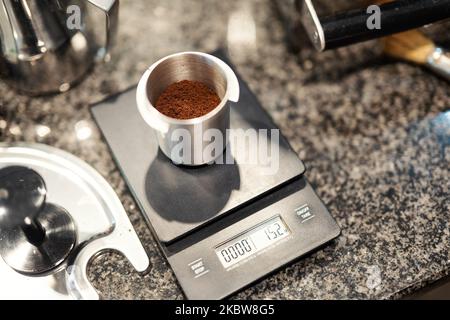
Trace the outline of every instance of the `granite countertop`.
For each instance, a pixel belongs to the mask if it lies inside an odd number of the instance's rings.
[[[45,143],[68,151],[85,160],[101,173],[117,192],[151,259],[150,272],[144,276],[137,274],[123,256],[108,252],[95,260],[89,270],[91,280],[104,299],[182,299],[183,295],[168,264],[158,250],[157,245],[143,219],[90,115],[89,105],[136,83],[147,66],[159,58],[173,52],[189,50],[212,51],[219,47],[225,47],[241,75],[249,84],[309,169],[307,175],[343,230],[341,237],[325,248],[267,278],[235,296],[239,299],[345,299],[396,298],[450,273],[450,85],[422,68],[384,58],[376,41],[319,54],[307,45],[295,54],[288,50],[283,25],[277,18],[271,1],[122,0],[118,43],[111,64],[98,66],[82,83],[67,93],[51,97],[31,98],[19,95],[4,84],[0,82],[0,141],[9,143],[21,141]],[[83,136],[76,133],[80,127],[84,129]]]

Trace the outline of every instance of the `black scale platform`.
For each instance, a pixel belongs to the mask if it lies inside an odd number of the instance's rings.
[[[238,163],[231,165],[216,165],[191,168],[176,166],[159,151],[157,141],[152,130],[141,117],[136,106],[136,90],[133,88],[92,107],[92,112],[129,187],[179,279],[186,294],[191,298],[222,298],[266,274],[330,240],[337,236],[340,230],[308,183],[303,177],[305,166],[281,134],[279,141],[279,169],[275,174],[267,175],[267,169],[256,165],[245,165]],[[213,290],[198,290],[203,286],[208,286],[208,279],[200,284],[201,279],[191,282],[189,264],[197,260],[195,254],[213,248],[202,248],[205,244],[213,242],[216,236],[224,239],[231,236],[233,232],[242,232],[236,225],[241,224],[251,226],[254,213],[276,202],[301,190],[304,197],[310,197],[309,206],[317,206],[315,224],[311,232],[315,231],[318,238],[309,240],[295,251],[293,247],[285,252],[292,251],[280,265],[262,265],[260,271],[256,267],[251,277],[241,273],[231,286],[221,281]],[[257,100],[243,80],[239,78],[241,92],[240,101],[231,108],[231,127],[237,129],[277,129],[269,116],[262,108]],[[222,270],[214,260],[212,269]],[[228,60],[223,54],[215,54],[226,62]],[[301,200],[297,200],[299,206],[307,202]]]

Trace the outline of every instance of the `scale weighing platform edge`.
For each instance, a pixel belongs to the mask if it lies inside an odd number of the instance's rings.
[[[236,158],[235,165],[218,165],[190,168],[176,166],[161,153],[153,131],[140,116],[135,103],[136,89],[132,88],[91,107],[91,111],[133,196],[138,204],[161,249],[171,266],[187,298],[192,299],[223,299],[324,245],[340,235],[341,230],[304,176],[306,168],[283,136],[279,134],[279,169],[271,175],[257,165],[241,165]],[[277,128],[243,80],[239,76],[241,95],[240,101],[231,107],[231,129],[265,129],[269,132]],[[229,63],[225,55],[219,52],[214,55]],[[272,135],[268,134],[266,139],[272,139]],[[246,152],[237,148],[235,152]]]

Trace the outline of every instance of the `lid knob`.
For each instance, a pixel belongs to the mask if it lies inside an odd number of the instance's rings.
[[[7,230],[17,227],[21,227],[30,242],[38,246],[45,240],[45,231],[36,219],[45,202],[47,192],[45,183],[41,176],[33,170],[24,167],[14,166],[0,170],[0,229]]]

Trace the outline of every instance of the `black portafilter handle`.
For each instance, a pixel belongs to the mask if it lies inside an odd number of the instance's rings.
[[[21,228],[29,242],[37,247],[41,245],[45,239],[46,232],[37,219],[38,216],[45,204],[46,196],[47,192],[45,183],[42,177],[35,171],[26,167],[14,166],[0,169],[0,232],[3,230],[12,230],[16,228]]]
[[[380,11],[380,28],[368,28],[368,19],[374,12],[368,12],[367,7],[362,9],[355,10],[331,16],[315,19],[316,23],[308,23],[310,15],[306,15],[304,22],[305,26],[317,49],[321,51],[340,47],[356,43],[374,39],[424,26],[433,23],[450,18],[450,0],[398,0],[379,5]],[[304,8],[309,10],[310,14],[315,15],[315,9],[311,5]],[[377,1],[373,1],[375,5]]]

